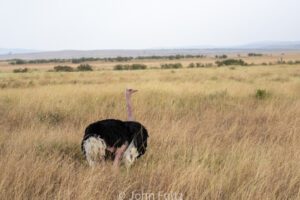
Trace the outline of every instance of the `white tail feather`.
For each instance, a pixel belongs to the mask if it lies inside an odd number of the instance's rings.
[[[122,160],[126,167],[129,168],[134,162],[137,158],[139,154],[136,147],[135,148],[134,141],[132,141],[124,153],[123,158]]]
[[[95,166],[96,164],[101,162],[105,158],[105,154],[106,144],[103,139],[94,137],[91,137],[84,141],[83,147],[85,151],[86,158],[90,166]]]

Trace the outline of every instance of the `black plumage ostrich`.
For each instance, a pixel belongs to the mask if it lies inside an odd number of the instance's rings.
[[[126,104],[128,117],[128,121],[123,121],[115,119],[107,119],[95,122],[91,124],[86,127],[84,136],[81,145],[82,150],[90,166],[94,166],[98,163],[107,159],[113,159],[113,163],[114,167],[118,167],[122,161],[127,167],[132,165],[136,159],[145,153],[147,147],[147,143],[148,133],[145,127],[141,123],[134,121],[132,109],[131,95],[138,91],[131,89],[126,89],[125,93],[126,99]]]

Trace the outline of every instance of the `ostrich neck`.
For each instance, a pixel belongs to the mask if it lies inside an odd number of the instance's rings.
[[[133,121],[134,119],[132,110],[131,95],[127,94],[126,95],[126,101],[127,111],[128,119],[129,121]]]

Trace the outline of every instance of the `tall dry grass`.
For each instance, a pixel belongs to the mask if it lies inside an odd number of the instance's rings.
[[[141,194],[182,193],[184,199],[300,199],[300,66],[278,67],[237,67],[233,70],[228,68],[165,70],[152,70],[129,72],[106,71],[81,73],[42,73],[16,74],[2,73],[0,83],[3,87],[0,91],[0,199],[117,199],[120,192],[125,192],[125,199],[129,199],[132,193]],[[93,169],[87,166],[80,151],[80,144],[85,126],[94,121],[106,118],[126,119],[123,90],[129,86],[141,90],[133,97],[136,119],[146,126],[150,135],[148,152],[128,171],[122,167],[119,174],[112,173],[111,163]],[[257,89],[265,89],[269,94],[262,98],[255,98]]]

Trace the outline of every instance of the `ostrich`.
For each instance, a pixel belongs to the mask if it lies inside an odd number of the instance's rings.
[[[147,143],[148,133],[145,127],[141,123],[134,121],[132,107],[131,97],[133,93],[137,92],[137,90],[130,89],[126,89],[125,93],[128,118],[128,121],[123,121],[115,119],[107,119],[95,122],[91,124],[86,127],[84,136],[81,145],[82,150],[90,166],[95,166],[96,164],[108,159],[113,159],[113,166],[117,168],[121,162],[125,164],[126,167],[130,167],[134,162],[134,161],[145,153],[147,147]]]

